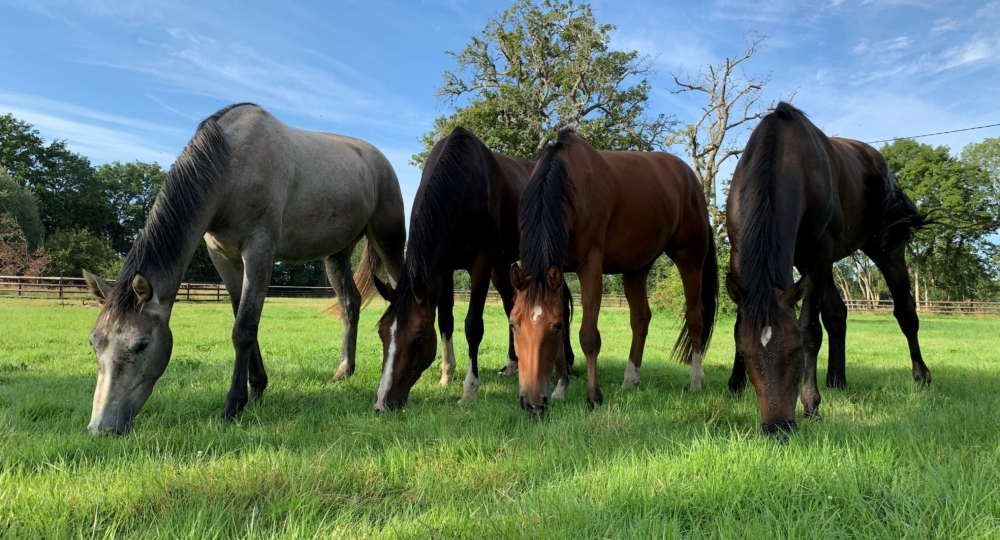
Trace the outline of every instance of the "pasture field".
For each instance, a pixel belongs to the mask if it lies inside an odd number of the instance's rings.
[[[705,364],[705,390],[688,393],[688,369],[667,358],[677,331],[674,313],[655,312],[638,389],[619,391],[630,339],[627,310],[607,309],[602,315],[603,352],[599,366],[606,406],[588,414],[583,377],[573,378],[564,404],[556,402],[543,422],[518,409],[515,380],[496,376],[506,353],[506,324],[499,306],[488,307],[482,365],[483,383],[477,402],[458,407],[466,346],[460,331],[455,342],[459,364],[455,384],[440,388],[437,362],[416,386],[405,410],[379,416],[372,410],[381,362],[381,345],[373,328],[383,306],[380,301],[362,313],[357,375],[343,383],[330,383],[338,356],[341,324],[320,314],[321,301],[268,301],[261,324],[261,345],[271,382],[263,403],[249,405],[235,426],[219,420],[232,369],[230,306],[178,304],[172,320],[175,342],[173,358],[129,436],[92,437],[86,432],[97,364],[87,341],[96,308],[0,299],[0,538],[122,537],[249,538],[535,538],[728,537],[779,538],[983,538],[1000,536],[1000,319],[924,316],[920,335],[934,384],[926,391],[913,385],[904,338],[890,315],[851,316],[848,333],[848,389],[823,391],[822,421],[800,420],[801,430],[785,445],[758,436],[759,411],[751,390],[735,401],[725,388],[733,352],[731,320],[721,320]],[[464,319],[464,306],[456,306],[456,321]],[[825,377],[825,346],[819,376]]]

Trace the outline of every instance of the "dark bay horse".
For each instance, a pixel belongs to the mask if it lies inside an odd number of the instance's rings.
[[[473,399],[479,386],[478,351],[484,332],[483,311],[491,278],[509,315],[513,305],[513,289],[510,282],[510,267],[518,258],[517,208],[534,164],[530,161],[492,152],[472,133],[459,127],[435,145],[428,157],[414,202],[403,273],[395,290],[375,279],[377,289],[391,303],[379,323],[379,334],[383,343],[383,370],[374,407],[379,411],[403,406],[414,383],[435,360],[436,340],[433,324],[437,310],[442,341],[442,385],[450,384],[456,367],[453,345],[453,274],[456,269],[468,270],[471,280],[470,302],[465,323],[465,331],[469,346],[469,363],[460,404]],[[517,363],[511,336],[506,368],[512,372]],[[566,354],[572,359],[572,351],[566,338]]]
[[[859,141],[825,136],[800,110],[781,102],[754,130],[736,168],[727,205],[728,232],[732,248],[727,290],[739,309],[735,330],[737,354],[729,386],[737,394],[745,387],[747,374],[755,387],[762,414],[762,430],[769,435],[795,430],[795,402],[802,379],[801,399],[806,417],[817,417],[820,398],[816,378],[817,357],[822,341],[821,316],[831,338],[827,386],[842,387],[846,383],[844,350],[847,311],[832,279],[832,264],[860,249],[880,268],[895,302],[894,314],[908,342],[914,380],[926,386],[932,378],[921,356],[917,335],[919,325],[902,248],[911,238],[912,231],[926,222],[895,181],[884,158],[874,148]],[[798,282],[793,282],[793,266],[802,276]],[[796,319],[795,306],[802,300],[801,314]]]
[[[394,280],[402,268],[405,233],[404,207],[397,178],[388,160],[370,144],[349,137],[301,130],[287,126],[253,103],[228,106],[203,121],[169,172],[142,231],[126,257],[123,270],[114,286],[86,272],[87,283],[104,304],[90,338],[98,359],[98,377],[89,429],[94,433],[106,430],[127,431],[171,359],[172,341],[169,318],[181,280],[203,234],[214,263],[230,295],[235,316],[232,338],[236,355],[234,373],[222,416],[232,421],[250,399],[260,398],[268,383],[257,339],[259,321],[275,260],[300,261],[323,259],[331,285],[335,290],[344,322],[339,379],[354,372],[358,316],[362,305],[374,291],[371,281],[383,263]],[[352,277],[351,256],[354,246],[364,237],[367,241],[358,274]]]
[[[683,362],[692,364],[691,391],[699,390],[705,376],[701,364],[713,330],[718,290],[716,254],[703,192],[692,170],[677,157],[661,152],[599,152],[571,130],[561,132],[556,142],[545,149],[533,172],[519,208],[521,263],[511,268],[511,280],[517,291],[510,319],[519,361],[520,400],[523,408],[538,415],[544,414],[550,394],[550,378],[554,367],[559,380],[552,398],[562,400],[568,379],[561,346],[567,329],[563,316],[561,297],[564,271],[576,271],[581,282],[583,314],[579,337],[587,362],[587,400],[591,409],[603,401],[597,378],[597,358],[602,344],[597,325],[602,295],[602,274],[621,274],[631,313],[632,343],[622,389],[636,386],[651,315],[647,295],[647,276],[656,258],[664,252],[676,263],[682,280],[686,303],[685,324],[675,347]]]

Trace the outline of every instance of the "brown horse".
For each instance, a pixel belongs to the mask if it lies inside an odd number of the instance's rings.
[[[736,168],[727,205],[728,233],[733,248],[726,288],[739,309],[735,330],[737,354],[729,386],[737,394],[745,387],[747,373],[755,388],[762,413],[762,431],[771,435],[795,430],[795,401],[802,379],[801,399],[806,417],[817,417],[820,398],[816,380],[817,355],[822,342],[821,313],[831,339],[827,386],[844,386],[844,346],[847,310],[837,292],[832,276],[832,264],[861,248],[881,270],[895,302],[894,314],[908,341],[914,379],[921,384],[930,384],[931,376],[921,357],[917,336],[919,324],[913,301],[902,247],[911,239],[911,231],[927,223],[899,187],[883,158],[875,149],[859,141],[827,137],[798,110],[782,102],[755,129]],[[796,320],[795,305],[802,300],[801,314]],[[793,283],[793,266],[803,277]]]
[[[521,406],[531,412],[542,416],[548,404],[551,372],[557,368],[559,380],[553,399],[562,399],[568,379],[561,345],[566,328],[560,303],[564,271],[576,271],[581,282],[583,317],[579,334],[582,350],[586,356],[588,381],[587,400],[591,409],[603,401],[597,378],[597,358],[602,343],[597,325],[601,301],[603,274],[621,274],[631,313],[632,343],[622,389],[636,386],[651,315],[647,297],[647,277],[654,261],[664,252],[676,263],[683,283],[686,302],[686,323],[675,347],[683,362],[692,364],[691,391],[700,389],[704,376],[701,361],[710,339],[714,322],[718,288],[716,255],[703,192],[691,169],[678,158],[659,152],[613,152],[596,150],[572,131],[564,131],[539,159],[520,204],[521,264],[511,268],[511,278],[517,293],[510,318],[519,364]]]
[[[414,202],[404,269],[397,288],[393,289],[374,278],[377,289],[391,303],[379,324],[379,334],[383,343],[383,371],[374,407],[380,411],[403,406],[414,383],[435,360],[436,343],[433,322],[437,309],[442,343],[442,385],[450,384],[456,367],[453,345],[453,273],[456,268],[468,270],[471,280],[470,302],[465,323],[465,332],[469,345],[469,363],[460,404],[473,399],[479,386],[478,351],[484,333],[483,312],[491,277],[509,316],[513,303],[513,289],[510,283],[510,265],[517,260],[518,250],[517,208],[534,162],[491,152],[473,133],[457,127],[450,135],[437,143],[429,155]],[[513,372],[518,364],[511,337],[505,371]],[[569,359],[572,355],[568,339],[564,343]]]

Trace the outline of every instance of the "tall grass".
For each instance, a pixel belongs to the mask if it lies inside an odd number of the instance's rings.
[[[362,312],[357,374],[344,383],[330,383],[339,356],[340,324],[319,314],[322,301],[268,302],[261,325],[261,346],[271,383],[263,403],[250,405],[234,426],[219,419],[232,369],[231,311],[227,305],[179,305],[174,312],[174,357],[128,437],[91,437],[86,431],[97,365],[86,338],[97,312],[91,309],[2,300],[0,304],[0,535],[14,538],[103,537],[275,538],[358,537],[554,538],[703,537],[929,538],[992,537],[1000,533],[1000,356],[997,319],[924,317],[920,337],[935,381],[929,391],[912,384],[904,339],[891,317],[852,316],[848,332],[848,389],[823,391],[822,421],[800,421],[801,431],[783,446],[757,436],[759,413],[751,392],[733,401],[725,388],[732,356],[731,320],[723,320],[706,364],[706,389],[696,394],[687,393],[688,369],[667,360],[677,331],[674,313],[655,313],[638,389],[619,391],[630,340],[627,310],[604,310],[600,323],[604,344],[599,367],[606,406],[587,414],[584,379],[573,378],[565,403],[556,403],[543,422],[528,417],[517,406],[515,380],[495,376],[506,354],[506,327],[500,307],[489,308],[482,354],[483,386],[475,403],[459,407],[460,384],[439,388],[436,363],[416,386],[404,411],[377,416],[372,409],[382,347],[373,328],[381,305]],[[461,374],[466,345],[460,335],[455,341]]]

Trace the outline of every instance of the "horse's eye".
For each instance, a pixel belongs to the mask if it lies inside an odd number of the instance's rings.
[[[509,326],[512,333],[516,333],[517,331],[517,326],[514,322],[510,322]]]
[[[133,344],[131,348],[133,353],[137,354],[142,352],[149,346],[150,342],[148,339],[138,340],[135,344]]]
[[[555,334],[561,333],[563,329],[563,324],[561,320],[554,325],[552,329],[552,333]]]

